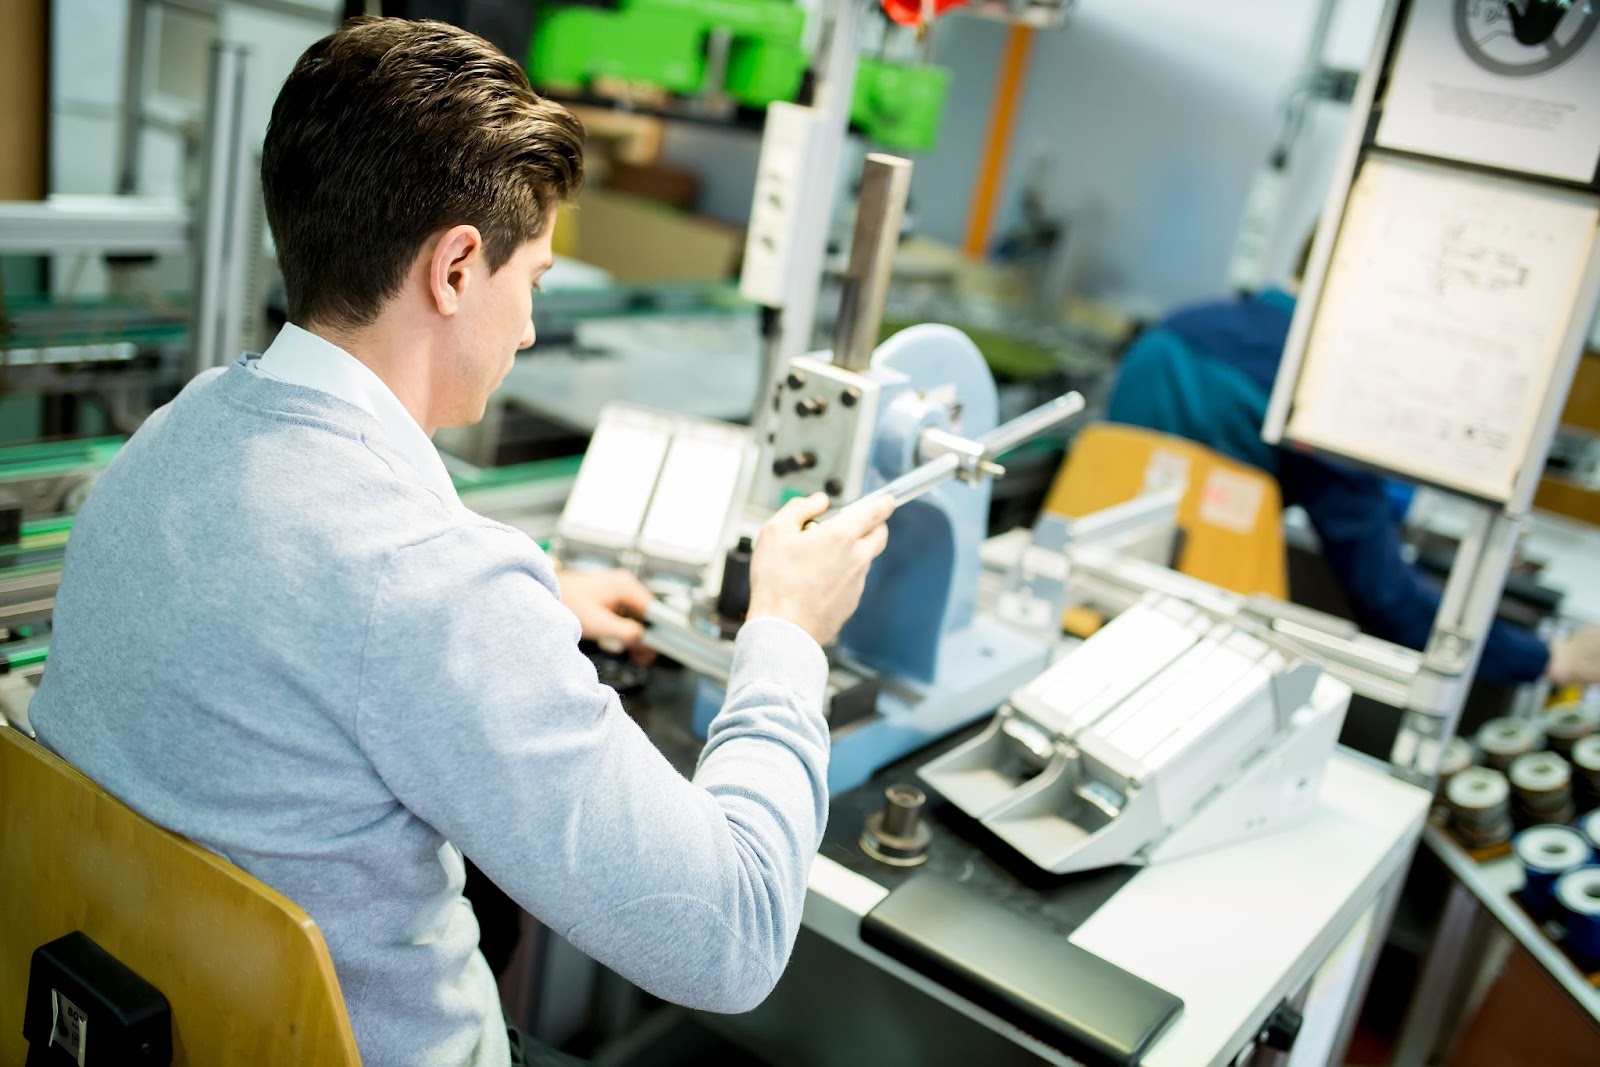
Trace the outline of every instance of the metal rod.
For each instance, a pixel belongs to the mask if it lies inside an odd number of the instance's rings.
[[[1005,423],[978,439],[983,446],[985,458],[999,455],[1051,429],[1083,410],[1085,403],[1080,393],[1070,392]],[[899,507],[955,477],[961,466],[961,456],[952,452],[947,452],[893,480],[817,521],[828,521],[847,511],[889,498]]]
[[[985,447],[985,458],[997,458],[1023,443],[1051,429],[1084,410],[1085,402],[1081,394],[1074,391],[1060,396],[1001,425],[979,439]]]
[[[910,160],[877,153],[867,156],[863,169],[849,263],[844,279],[834,341],[834,363],[849,370],[866,371],[877,343],[913,169]]]

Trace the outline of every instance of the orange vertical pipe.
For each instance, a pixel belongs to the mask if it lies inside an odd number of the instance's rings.
[[[974,193],[965,235],[964,252],[970,259],[982,258],[986,253],[996,204],[1009,152],[1012,133],[1034,31],[1027,25],[1013,24],[1008,29],[991,108],[986,141],[975,178]]]

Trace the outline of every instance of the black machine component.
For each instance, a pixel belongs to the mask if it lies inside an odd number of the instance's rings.
[[[1303,1015],[1286,1002],[1280,1004],[1271,1014],[1264,1024],[1258,1039],[1261,1044],[1268,1048],[1285,1053],[1290,1052],[1303,1024]]]
[[[736,630],[748,614],[750,595],[750,568],[753,551],[753,543],[751,537],[741,536],[736,545],[726,553],[721,584],[716,602],[716,612],[725,628],[729,626]]]
[[[0,548],[20,544],[23,513],[22,501],[15,495],[0,488]],[[4,561],[0,559],[0,566],[4,566]]]
[[[926,795],[917,787],[897,784],[885,789],[883,810],[867,817],[862,834],[861,846],[870,855],[882,862],[905,867],[919,865],[926,861],[933,831],[921,818],[927,800]]]
[[[861,939],[1087,1065],[1136,1066],[1153,1043],[1182,1012],[1180,998],[1056,936],[1043,936],[1037,921],[1018,914],[956,882],[924,872],[894,890],[861,920]]]
[[[30,1046],[26,1067],[51,1067],[70,1064],[82,1067],[164,1067],[172,1062],[173,1050],[171,1011],[167,998],[79,930],[35,949],[32,956],[23,1023],[23,1036]]]

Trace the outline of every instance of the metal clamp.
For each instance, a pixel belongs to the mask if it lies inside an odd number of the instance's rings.
[[[937,428],[930,428],[922,431],[918,445],[918,461],[924,464],[945,455],[955,455],[958,464],[955,474],[957,478],[974,484],[984,477],[1003,477],[1005,472],[1003,467],[987,458],[985,446],[980,442]]]

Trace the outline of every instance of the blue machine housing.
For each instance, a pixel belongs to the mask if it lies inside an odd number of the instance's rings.
[[[838,655],[878,672],[888,683],[878,697],[877,714],[841,729],[833,737],[828,782],[831,793],[846,791],[864,782],[874,771],[989,714],[1012,692],[1045,668],[1048,651],[1039,641],[976,611],[981,545],[987,530],[990,484],[950,481],[899,508],[889,523],[889,544],[870,572],[859,609],[842,632]],[[997,393],[991,373],[974,343],[962,332],[946,325],[922,324],[897,333],[879,346],[866,373],[882,386],[865,493],[917,467],[922,431],[937,428],[975,439],[989,433],[998,423]],[[694,728],[703,737],[724,698],[722,688],[702,682],[695,708]]]

